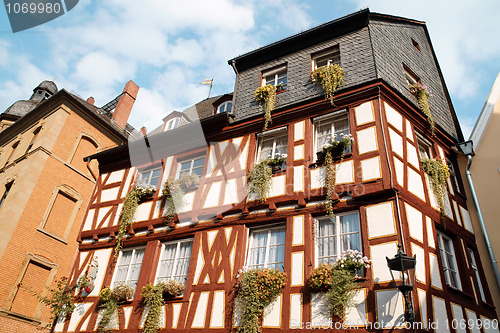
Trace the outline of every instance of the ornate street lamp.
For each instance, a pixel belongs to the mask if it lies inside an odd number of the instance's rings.
[[[405,302],[405,312],[404,316],[406,322],[411,323],[415,322],[415,315],[411,299],[410,294],[414,287],[415,276],[416,256],[410,257],[403,252],[401,244],[398,244],[398,251],[394,258],[390,258],[386,257],[388,267],[389,267],[392,279],[398,289],[403,295]],[[395,281],[400,281],[400,285]]]

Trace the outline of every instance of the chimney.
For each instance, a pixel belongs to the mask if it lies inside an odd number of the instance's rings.
[[[124,129],[126,125],[139,90],[139,87],[131,80],[126,83],[126,84],[122,93],[118,101],[115,109],[113,113],[112,118],[117,125]]]
[[[94,105],[95,101],[95,100],[92,96],[90,97],[85,101],[88,103],[92,105]]]

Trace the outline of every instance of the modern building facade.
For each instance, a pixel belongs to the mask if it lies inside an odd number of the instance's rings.
[[[37,87],[29,100],[16,102],[0,115],[0,196],[0,281],[0,326],[4,332],[38,332],[41,327],[51,326],[49,309],[39,301],[39,296],[47,295],[48,288],[54,287],[57,280],[68,276],[75,258],[78,232],[98,175],[96,162],[85,163],[82,158],[101,150],[126,143],[130,135],[131,127],[125,125],[138,89],[131,80],[114,105],[114,114],[93,105],[92,97],[86,101],[64,90],[59,90],[53,81],[44,81]]]
[[[276,268],[286,273],[287,281],[281,295],[265,312],[261,322],[264,332],[318,329],[332,319],[325,310],[325,293],[311,290],[307,285],[308,276],[321,262],[332,263],[346,250],[359,250],[371,259],[352,306],[346,310],[345,323],[358,332],[379,328],[403,328],[404,301],[392,282],[386,259],[395,255],[400,243],[407,254],[416,256],[416,282],[412,297],[417,320],[423,324],[418,330],[452,331],[446,324],[469,319],[494,320],[496,316],[478,252],[461,179],[457,171],[448,181],[442,214],[420,163],[423,158],[440,158],[457,170],[456,157],[452,149],[463,138],[425,24],[418,21],[363,10],[229,60],[236,73],[235,93],[211,101],[211,112],[198,112],[199,119],[174,128],[164,125],[164,131],[135,142],[92,155],[87,160],[98,160],[100,174],[79,235],[81,243],[71,277],[74,282],[84,275],[93,281],[94,288],[80,300],[70,319],[57,323],[57,332],[94,332],[104,314],[99,305],[99,291],[125,282],[134,288],[134,295],[119,306],[107,328],[123,332],[136,332],[143,327],[148,310],[140,293],[144,285],[172,279],[183,281],[186,287],[183,295],[170,299],[162,306],[161,331],[229,331],[239,323],[234,309],[235,287],[242,270],[258,267]],[[317,154],[329,136],[352,134],[354,144],[341,161],[336,159],[334,219],[327,217],[325,178],[325,166]],[[286,152],[286,167],[273,173],[270,193],[263,202],[247,195],[247,175],[257,162]],[[125,199],[136,184],[154,186],[155,194],[138,205],[133,223],[129,225],[120,251],[114,255]],[[325,99],[323,90],[310,80],[311,71],[317,67],[339,63],[345,72],[343,84],[331,103]],[[165,182],[188,173],[200,176],[199,185],[188,188],[174,218],[166,218]],[[264,113],[253,95],[257,88],[267,84],[280,85],[269,128],[264,132]],[[425,84],[432,93],[429,103],[436,125],[433,131],[408,87],[417,82]],[[199,110],[198,105],[183,113]],[[231,112],[224,111],[230,102]]]

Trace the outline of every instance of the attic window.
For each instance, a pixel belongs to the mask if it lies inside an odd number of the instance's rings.
[[[165,131],[171,130],[177,128],[179,124],[179,117],[178,117],[170,119],[168,122],[167,122],[165,127]]]
[[[217,113],[221,113],[225,112],[230,113],[231,111],[232,105],[232,101],[230,100],[222,103],[218,106],[216,114]]]
[[[406,79],[408,87],[409,86],[420,82],[420,78],[413,73],[407,66],[403,65]]]
[[[278,90],[286,90],[287,80],[287,68],[286,64],[282,65],[262,72],[262,81],[261,86],[264,86],[269,84],[275,86],[280,86],[282,87]]]
[[[420,48],[418,42],[417,42],[413,39],[411,39],[413,45],[420,53]]]
[[[314,70],[320,67],[325,66],[335,65],[335,64],[339,65],[340,63],[340,54],[339,47],[338,45],[336,46],[328,49],[324,51],[319,52],[311,56],[312,60],[312,70]]]

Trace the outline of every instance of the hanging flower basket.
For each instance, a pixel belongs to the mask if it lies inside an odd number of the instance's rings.
[[[250,172],[248,176],[248,194],[253,195],[261,202],[265,202],[266,199],[271,189],[272,175],[272,168],[269,164],[267,159],[256,164]]]
[[[343,82],[345,72],[343,70],[339,65],[335,64],[336,65],[323,66],[316,69],[312,72],[310,77],[310,81],[316,84],[321,85],[325,94],[325,99],[329,99],[332,105],[334,105],[333,100],[335,92],[339,89]]]
[[[265,120],[264,126],[263,130],[266,130],[269,124],[272,122],[271,113],[274,110],[276,101],[276,87],[269,84],[262,87],[257,88],[255,92],[254,91],[255,100],[264,108]]]
[[[286,166],[287,154],[281,154],[277,153],[273,158],[267,160],[268,163],[271,167],[273,172],[279,171],[279,170],[283,169],[284,166]]]
[[[428,88],[420,83],[416,83],[409,86],[410,92],[416,97],[419,108],[426,117],[433,135],[435,132],[435,123],[434,118],[430,110],[428,98],[430,97],[430,93],[428,92]]]

